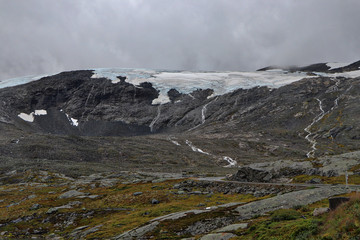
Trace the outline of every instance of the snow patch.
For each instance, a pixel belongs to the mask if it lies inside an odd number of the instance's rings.
[[[34,116],[47,115],[47,111],[45,110],[34,110],[36,111],[29,113],[31,114],[21,113],[17,116],[25,121],[29,122],[33,122],[34,120]]]
[[[355,78],[360,77],[360,70],[356,70],[354,71],[339,73],[338,76],[350,78]]]
[[[34,114],[33,112],[29,114],[23,113],[21,113],[17,116],[19,117],[25,121],[29,122],[33,122],[34,120]]]
[[[71,121],[73,126],[78,126],[78,120],[73,118],[70,118]]]
[[[45,110],[35,110],[34,115],[40,116],[41,115],[47,115],[47,111]]]
[[[288,72],[282,69],[269,69],[265,71],[270,72],[281,72],[283,73]]]
[[[224,155],[223,160],[224,160],[228,162],[229,164],[224,167],[233,167],[237,165],[237,161],[236,161],[229,157],[225,156]]]
[[[170,102],[170,100],[167,94],[166,96],[163,95],[159,95],[159,97],[153,100],[152,103],[153,105],[164,104]]]
[[[328,70],[331,70],[347,66],[351,64],[352,63],[341,63],[335,62],[331,62],[326,64],[326,65],[331,68]]]
[[[198,148],[192,144],[192,142],[188,140],[185,141],[187,145],[191,147],[192,151],[197,152],[208,155],[212,155],[209,153],[205,152],[199,148]]]
[[[178,146],[180,146],[182,145],[178,142],[172,139],[172,137],[168,137],[168,140],[174,144]]]
[[[65,113],[65,114],[69,121],[72,126],[76,126],[77,127],[79,123],[78,124],[78,119],[71,118],[68,114]],[[61,112],[64,110],[60,110]]]
[[[356,70],[354,71],[343,72],[337,73],[332,73],[316,72],[312,72],[315,74],[319,76],[326,77],[334,78],[338,77],[351,78],[355,78],[360,77],[360,70]]]

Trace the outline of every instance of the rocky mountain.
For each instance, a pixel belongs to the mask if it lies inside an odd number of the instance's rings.
[[[360,61],[350,64],[325,63],[289,68],[268,67],[255,72],[194,72],[133,69],[103,69],[72,71],[41,77],[29,77],[0,81],[0,160],[3,164],[3,171],[20,166],[37,164],[44,168],[71,166],[91,167],[83,162],[110,169],[139,169],[177,171],[216,171],[235,172],[231,168],[242,164],[287,159],[303,160],[328,155],[334,155],[359,150],[360,129],[357,122],[360,116],[359,97],[360,77]]]

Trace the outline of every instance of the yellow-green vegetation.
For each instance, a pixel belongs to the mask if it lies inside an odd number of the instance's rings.
[[[328,214],[326,219],[323,224],[323,225],[320,229],[320,236],[324,239],[359,239],[356,237],[360,236],[360,195],[357,193],[351,193],[350,196],[350,201],[343,204],[334,211]]]
[[[208,206],[218,205],[219,203],[238,202],[248,202],[256,199],[252,195],[232,194],[225,195],[221,193],[216,193],[205,195],[200,195],[174,194],[175,192],[172,188],[175,183],[180,182],[178,180],[155,184],[151,183],[139,184],[120,184],[113,188],[109,189],[107,196],[97,201],[91,201],[86,204],[86,208],[93,209],[97,209],[106,207],[111,208],[126,208],[131,210],[112,214],[110,219],[99,218],[97,223],[96,219],[91,220],[91,225],[103,224],[104,226],[96,233],[91,236],[101,238],[112,236],[141,225],[149,221],[154,218],[176,212],[194,209],[203,209]],[[161,202],[158,204],[151,204],[151,200],[155,198]],[[139,191],[144,193],[138,196],[133,196],[133,193]],[[201,203],[201,207],[197,206]]]
[[[342,204],[335,210],[315,217],[311,214],[315,208],[324,207],[328,207],[328,200],[323,200],[307,206],[298,206],[291,209],[281,209],[273,212],[267,216],[258,218],[251,221],[248,229],[239,230],[235,233],[239,235],[233,239],[280,240],[299,240],[312,239],[320,240],[357,239],[360,234],[360,195],[357,193],[343,195],[350,197],[350,201]]]
[[[353,166],[350,170],[350,171],[355,172],[360,170],[360,164]]]
[[[102,185],[103,178],[99,177],[97,181],[76,181],[52,173],[40,174],[29,171],[24,173],[2,178],[6,184],[0,186],[0,231],[4,238],[15,239],[27,238],[37,234],[44,236],[54,233],[67,239],[71,237],[77,227],[84,227],[85,231],[100,225],[96,231],[87,233],[84,239],[104,239],[113,237],[129,230],[149,223],[152,219],[169,214],[194,209],[200,209],[232,202],[248,202],[269,197],[256,198],[252,195],[212,192],[207,189],[198,187],[199,185],[193,184],[191,190],[184,191],[174,186],[187,179],[152,181],[133,181],[129,183],[126,178],[119,177],[119,181],[107,186]],[[312,215],[314,208],[329,207],[326,199],[307,206],[297,206],[292,209],[281,209],[267,215],[251,220],[248,229],[234,231],[238,239],[336,239],[340,236],[355,236],[358,232],[360,221],[360,198],[354,195],[351,202],[332,213],[327,213],[316,217]],[[236,219],[232,206],[214,209],[208,212],[203,212],[198,214],[190,213],[178,219],[161,221],[159,225],[152,231],[147,233],[157,239],[179,239],[192,236],[185,231],[187,227],[211,220],[227,218]],[[76,190],[83,193],[83,197],[58,198],[70,190]],[[299,181],[308,180],[306,176],[298,176]],[[51,212],[48,210],[60,206],[64,207]],[[336,178],[329,178],[332,182],[336,182]],[[152,203],[153,198],[157,200],[157,204]],[[187,184],[195,180],[187,180]]]
[[[157,217],[176,212],[194,209],[203,209],[207,207],[232,202],[248,202],[258,199],[251,195],[237,194],[225,194],[218,192],[203,194],[178,194],[178,190],[173,188],[174,184],[184,180],[171,180],[155,183],[151,182],[133,183],[118,183],[110,187],[100,187],[99,183],[74,185],[73,181],[66,181],[50,174],[50,180],[45,184],[32,182],[39,180],[32,172],[29,176],[22,176],[23,181],[29,181],[29,183],[17,183],[0,186],[0,232],[5,232],[5,238],[21,238],[26,237],[25,233],[32,233],[36,230],[42,229],[45,235],[56,232],[59,236],[68,236],[78,227],[85,226],[89,228],[102,225],[99,230],[86,236],[90,239],[94,238],[101,239],[115,236],[123,232],[142,225]],[[178,222],[177,227],[183,226],[202,218],[224,215],[220,210],[207,214],[186,218]],[[72,189],[85,193],[89,196],[98,195],[95,199],[85,198],[69,198],[59,199],[60,195]],[[50,208],[64,206],[75,201],[81,203],[70,207],[58,209],[55,213],[47,213]],[[164,227],[170,231],[174,224],[165,222]],[[153,199],[159,200],[159,204],[152,204]],[[14,182],[18,176],[8,179]],[[135,197],[134,192],[143,192]],[[38,208],[31,208],[38,203]],[[192,191],[199,190],[193,187]],[[71,224],[65,224],[71,220]]]

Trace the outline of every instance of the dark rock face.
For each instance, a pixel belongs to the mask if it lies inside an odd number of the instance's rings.
[[[172,88],[168,93],[170,102],[163,104],[152,104],[154,99],[158,99],[159,93],[148,81],[135,86],[127,82],[125,76],[119,76],[119,82],[114,84],[107,78],[92,78],[93,71],[79,71],[65,72],[23,85],[0,89],[0,131],[19,132],[4,142],[9,142],[17,139],[11,147],[12,155],[32,158],[55,156],[63,156],[59,151],[65,152],[62,147],[55,147],[44,156],[43,146],[22,146],[21,132],[26,131],[41,134],[102,137],[107,136],[125,137],[134,136],[144,136],[142,142],[144,147],[139,147],[141,152],[145,149],[157,149],[146,156],[154,156],[163,151],[164,141],[144,138],[158,133],[165,139],[169,136],[175,136],[181,144],[177,147],[169,141],[168,152],[161,155],[168,154],[170,159],[174,159],[174,151],[182,155],[189,152],[197,156],[183,158],[181,162],[191,163],[192,159],[210,159],[215,164],[219,165],[225,155],[240,161],[263,161],[283,159],[304,159],[312,147],[307,137],[314,139],[317,143],[316,157],[326,154],[342,153],[359,149],[360,128],[357,121],[360,117],[360,78],[351,79],[322,77],[304,79],[276,89],[265,87],[257,87],[250,89],[239,89],[223,95],[211,97],[214,91],[210,89],[198,89],[189,94],[182,93]],[[110,151],[103,151],[101,146],[100,152],[106,156],[139,158],[131,153],[124,154],[109,140],[108,146],[112,146]],[[34,115],[34,122],[26,122],[17,116],[21,113],[29,114],[42,109],[47,111],[47,115]],[[212,155],[205,155],[198,151],[194,151],[186,144],[186,140],[191,140],[196,147]],[[10,156],[7,145],[0,145],[0,153]],[[99,159],[99,152],[86,154],[86,159]],[[312,125],[312,121],[324,111],[324,117]],[[77,154],[66,156],[67,159],[80,158]],[[134,140],[127,140],[130,146],[134,146]],[[311,125],[310,134],[304,130]],[[71,119],[78,121],[77,126]],[[91,141],[85,145],[92,145]]]
[[[346,66],[332,69],[328,66],[327,67],[327,63],[317,63],[302,67],[293,66],[287,67],[274,66],[270,66],[263,68],[256,70],[258,71],[265,71],[275,69],[283,69],[289,71],[296,72],[294,71],[310,72],[308,73],[315,72],[322,72],[335,73],[353,71],[359,70],[360,65],[360,61],[358,61],[353,63]]]
[[[8,115],[7,122],[17,121],[17,114],[22,112],[27,114],[35,110],[44,109],[48,111],[47,116],[35,116],[35,121],[32,127],[48,132],[58,134],[77,134],[95,136],[131,136],[151,133],[150,124],[155,131],[173,126],[177,121],[181,121],[185,114],[200,106],[213,91],[209,89],[203,90],[197,90],[193,92],[194,101],[190,101],[188,97],[174,89],[169,91],[169,96],[172,101],[179,100],[185,103],[175,109],[169,104],[162,106],[160,124],[156,122],[152,123],[158,114],[158,105],[153,105],[152,101],[159,96],[158,91],[149,82],[143,82],[138,87],[126,82],[126,77],[119,76],[121,82],[114,84],[108,79],[100,78],[96,79],[92,78],[92,71],[74,71],[72,72],[65,72],[23,85],[0,90],[0,98],[5,100],[5,106],[1,108],[4,117]],[[74,129],[65,114],[79,121],[79,127]],[[188,129],[195,124],[188,122]]]
[[[231,177],[230,180],[234,180],[242,182],[268,182],[273,178],[273,174],[267,171],[254,169],[255,168],[246,167],[242,167],[244,168],[239,169],[236,174]]]
[[[349,201],[350,199],[351,198],[343,197],[332,197],[334,198],[329,198],[329,206],[330,210],[334,210],[340,205],[344,203]]]
[[[228,94],[214,98],[207,99],[214,91],[210,89],[199,89],[188,95],[180,93],[175,89],[171,89],[168,93],[171,103],[160,105],[153,105],[152,101],[159,96],[157,90],[149,82],[144,82],[137,86],[125,82],[125,78],[120,76],[121,82],[114,84],[109,80],[102,78],[91,78],[93,71],[75,71],[73,72],[65,72],[23,85],[0,90],[0,98],[4,100],[4,105],[0,108],[8,122],[17,122],[21,121],[16,115],[22,112],[28,114],[35,110],[44,109],[48,111],[48,115],[42,116],[35,116],[34,124],[27,124],[34,128],[47,132],[59,134],[76,134],[94,136],[129,136],[168,131],[173,132],[182,132],[199,126],[206,131],[218,131],[223,132],[231,129],[240,132],[246,130],[260,130],[279,129],[301,131],[311,122],[311,116],[305,112],[312,112],[316,114],[319,110],[315,98],[322,98],[329,101],[324,103],[324,110],[328,111],[331,107],[336,96],[325,92],[336,83],[326,78],[315,78],[297,82],[272,91],[266,87],[256,88],[244,90],[240,89]],[[329,133],[334,139],[342,132],[351,130],[353,126],[349,125],[330,129]],[[68,117],[78,120],[79,126],[73,127]],[[308,104],[308,110],[304,109],[304,103]],[[293,116],[297,114],[302,114],[300,118]]]
[[[180,99],[183,94],[182,94],[178,91],[175,89],[170,89],[168,92],[169,99],[170,99],[172,103],[173,103],[178,100]]]

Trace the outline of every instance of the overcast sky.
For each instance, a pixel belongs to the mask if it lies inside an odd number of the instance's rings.
[[[360,0],[354,0],[0,0],[0,80],[20,76],[47,73],[54,73],[59,71],[100,67],[145,68],[200,70],[253,70],[270,65],[305,65],[311,63],[333,61],[343,62],[360,60]]]

